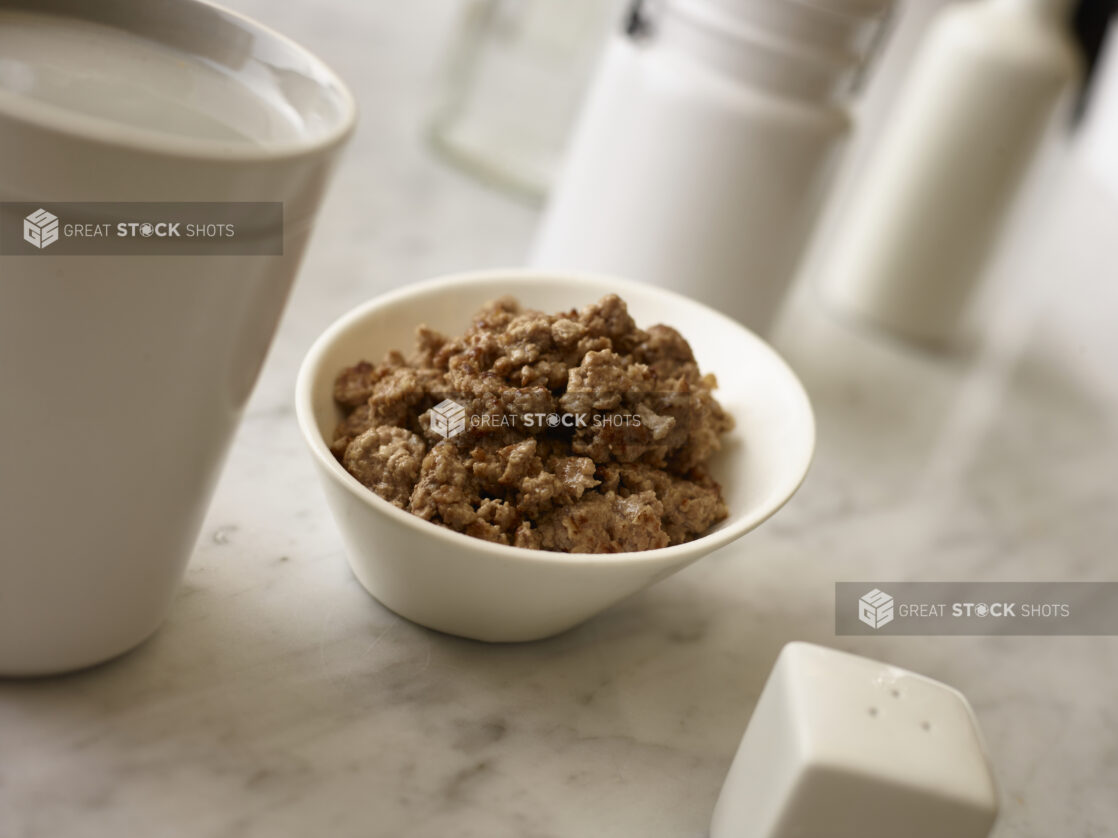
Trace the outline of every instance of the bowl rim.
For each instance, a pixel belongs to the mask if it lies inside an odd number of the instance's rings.
[[[768,343],[741,324],[709,306],[678,293],[644,283],[604,273],[556,271],[525,268],[496,268],[454,273],[412,283],[367,300],[339,316],[314,340],[298,371],[295,390],[295,410],[302,437],[322,471],[356,500],[421,535],[441,540],[448,547],[484,552],[496,558],[551,564],[626,564],[636,562],[665,562],[704,555],[729,544],[767,520],[788,502],[804,482],[814,455],[816,432],[814,416],[808,395],[791,367]],[[781,370],[800,397],[806,420],[807,438],[795,466],[796,476],[787,491],[719,529],[682,544],[646,550],[611,553],[573,553],[539,550],[486,541],[429,522],[386,501],[347,472],[332,454],[314,419],[313,390],[324,357],[340,337],[375,310],[442,289],[513,280],[558,281],[572,286],[600,288],[603,283],[614,287],[623,299],[627,291],[660,297],[667,303],[700,307],[709,316],[746,335]]]

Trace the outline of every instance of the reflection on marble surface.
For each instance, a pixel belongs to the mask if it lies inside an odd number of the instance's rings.
[[[180,595],[166,626],[142,648],[106,666],[58,679],[0,683],[0,836],[407,836],[695,838],[705,835],[711,808],[754,702],[781,645],[807,639],[885,660],[956,685],[969,695],[986,734],[1005,798],[998,838],[1117,835],[1118,788],[1118,638],[836,638],[833,633],[834,580],[1116,578],[1118,437],[1113,221],[1118,203],[1070,169],[1068,186],[1026,256],[1031,294],[1005,293],[992,334],[1008,336],[951,359],[922,355],[829,320],[806,292],[797,300],[776,340],[813,395],[820,432],[816,465],[794,502],[754,534],[559,638],[529,645],[488,646],[432,633],[401,620],[372,601],[351,576],[295,426],[291,408],[294,371],[310,341],[336,314],[381,290],[443,271],[519,261],[536,217],[430,160],[417,139],[427,83],[450,19],[441,3],[283,5],[241,0],[233,5],[305,41],[353,82],[365,115],[317,234],[278,340],[238,438]]]

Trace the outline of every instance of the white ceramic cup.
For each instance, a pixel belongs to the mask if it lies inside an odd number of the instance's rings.
[[[283,227],[254,234],[282,236],[282,255],[58,255],[49,248],[27,255],[0,255],[0,675],[46,674],[92,665],[135,647],[161,625],[199,531],[223,459],[272,337],[339,149],[351,132],[356,114],[351,96],[332,71],[296,44],[236,14],[193,0],[112,0],[94,5],[73,0],[0,0],[0,200],[7,202],[283,202]]]

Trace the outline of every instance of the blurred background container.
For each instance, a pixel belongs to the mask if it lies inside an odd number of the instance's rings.
[[[460,23],[448,49],[429,134],[435,149],[474,175],[524,197],[539,200],[546,194],[602,45],[623,14],[624,0],[471,0],[463,9]]]
[[[850,122],[847,107],[868,64],[893,0],[668,0],[654,8],[639,8],[638,25],[612,37],[582,111],[530,257],[534,267],[614,273],[687,294],[726,313],[762,335],[767,332],[806,246],[840,160]]]

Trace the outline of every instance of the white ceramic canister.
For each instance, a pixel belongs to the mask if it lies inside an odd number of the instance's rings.
[[[1067,24],[1071,0],[985,0],[948,7],[937,15],[899,95],[891,120],[870,152],[868,165],[842,210],[833,240],[819,261],[819,283],[830,304],[906,339],[933,344],[949,342],[981,277],[1060,101],[1079,70],[1079,57]]]
[[[808,240],[849,126],[845,103],[889,0],[823,0],[810,4],[794,0],[669,0],[647,19],[611,41],[583,111],[530,258],[536,267],[613,272],[686,293],[736,318],[759,333],[767,331]]]
[[[1085,123],[1078,142],[1081,151],[1090,166],[1109,187],[1113,194],[1118,198],[1118,103],[1118,14],[1111,21],[1091,94]]]
[[[1085,124],[1079,138],[1079,146],[1088,163],[1118,197],[1118,102],[1118,14],[1111,21],[1105,43],[1105,50],[1100,60],[1090,100]]]

